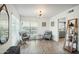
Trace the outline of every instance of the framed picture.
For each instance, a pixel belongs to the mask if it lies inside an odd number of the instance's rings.
[[[45,27],[46,26],[46,22],[42,22],[42,26]]]
[[[54,21],[52,21],[51,24],[51,26],[54,26]]]

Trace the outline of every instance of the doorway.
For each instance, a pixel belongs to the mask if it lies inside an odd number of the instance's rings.
[[[66,33],[66,18],[64,17],[59,19],[58,20],[58,26],[59,38],[60,42],[62,39],[64,41]]]

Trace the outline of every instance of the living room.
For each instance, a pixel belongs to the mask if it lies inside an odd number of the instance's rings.
[[[67,53],[65,54],[69,53],[69,54],[73,52],[69,50],[70,51],[63,49],[65,41],[64,40],[68,38],[65,36],[67,33],[67,28],[68,20],[75,19],[73,20],[78,19],[79,15],[78,17],[79,11],[78,12],[79,8],[79,5],[77,4],[62,4],[64,5],[60,4],[0,4],[1,7],[0,12],[1,12],[0,15],[1,19],[4,18],[2,19],[6,18],[3,16],[5,13],[6,10],[8,17],[7,15],[7,19],[6,24],[0,22],[1,26],[3,26],[3,29],[5,30],[5,27],[7,27],[7,37],[8,39],[5,43],[3,37],[6,35],[3,32],[4,32],[6,31],[1,30],[2,31],[4,31],[0,33],[2,33],[0,37],[1,45],[0,46],[0,54],[6,53],[7,54],[12,54],[13,52],[9,53],[11,52],[7,51],[10,47],[17,46],[18,44],[19,48],[18,48],[19,53],[24,54],[51,54],[55,53],[57,54],[62,53],[60,54]],[[78,40],[76,46],[77,44],[77,48],[76,49],[78,53],[79,50],[79,45],[78,47],[79,42],[78,37],[77,40]],[[60,24],[59,22],[63,22],[65,24]],[[64,32],[64,37],[60,37],[62,38],[59,37],[63,35]],[[76,29],[75,32],[76,30],[78,34],[79,33]],[[3,39],[2,42],[1,39],[2,39]],[[75,22],[74,20],[73,22]],[[6,26],[4,26],[5,24]],[[4,34],[4,36],[2,35]],[[16,54],[15,52],[14,54]],[[78,24],[77,25],[78,27]]]

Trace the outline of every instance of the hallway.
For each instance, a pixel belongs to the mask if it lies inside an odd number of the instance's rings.
[[[63,48],[63,40],[61,38],[61,41],[57,42],[49,40],[33,40],[25,42],[28,43],[26,45],[22,45],[20,51],[21,54],[66,54],[70,52],[65,51]]]

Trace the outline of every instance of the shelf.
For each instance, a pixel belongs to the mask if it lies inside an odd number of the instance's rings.
[[[76,51],[76,48],[72,48],[72,51],[70,45],[69,47],[67,46],[63,49],[70,51],[68,52],[72,52]]]
[[[77,41],[75,39],[73,43],[76,43]],[[67,40],[67,41],[72,42],[71,40]]]

